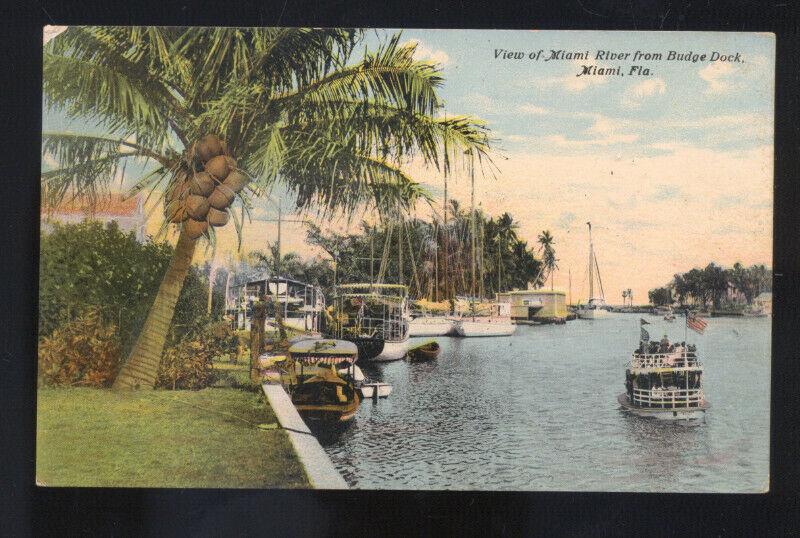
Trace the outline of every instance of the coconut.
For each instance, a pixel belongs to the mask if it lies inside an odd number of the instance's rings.
[[[174,200],[165,205],[165,216],[167,221],[174,223],[179,223],[184,221],[188,218],[188,214],[183,203],[178,200]]]
[[[215,178],[221,181],[228,175],[231,170],[227,157],[221,155],[211,158],[205,165],[205,170]]]
[[[229,220],[230,216],[228,210],[220,210],[213,208],[210,208],[207,216],[207,220],[210,225],[217,227],[226,225]]]
[[[202,162],[206,162],[214,157],[224,154],[224,147],[219,138],[214,135],[206,135],[196,142],[194,149],[196,155]]]
[[[208,229],[208,222],[204,221],[199,221],[189,218],[183,225],[183,232],[187,234],[191,239],[196,239],[203,235]]]
[[[206,197],[212,193],[216,184],[215,180],[206,172],[198,172],[190,181],[190,192],[195,195],[200,195]]]
[[[165,194],[165,201],[168,202],[175,200],[180,200],[185,197],[185,195],[188,189],[188,185],[183,179],[177,178],[168,188]]]
[[[226,186],[238,194],[246,185],[249,181],[249,177],[241,171],[237,170],[233,170],[225,179],[222,184]]]
[[[191,194],[188,197],[185,204],[186,209],[190,217],[196,220],[203,220],[205,219],[209,209],[209,203],[207,198],[203,196]]]
[[[208,198],[208,201],[211,207],[222,211],[232,204],[235,197],[235,192],[224,184],[219,184]]]

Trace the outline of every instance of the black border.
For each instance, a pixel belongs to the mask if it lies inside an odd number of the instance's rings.
[[[0,176],[3,229],[0,235],[0,304],[2,308],[0,363],[0,438],[3,442],[0,506],[0,534],[16,535],[100,532],[115,535],[197,534],[202,535],[256,534],[273,535],[370,534],[531,534],[537,531],[561,534],[740,534],[789,533],[798,529],[798,415],[800,382],[796,365],[800,340],[798,231],[800,140],[800,40],[798,34],[798,9],[792,2],[628,0],[564,0],[547,5],[531,1],[508,6],[497,2],[370,3],[363,1],[181,1],[85,1],[77,3],[50,0],[5,8],[1,65],[5,157]],[[771,491],[764,495],[691,495],[657,494],[319,491],[47,489],[34,487],[35,393],[36,313],[38,262],[39,153],[41,126],[41,27],[46,24],[261,25],[545,29],[760,31],[777,33],[775,176],[773,370],[771,425]]]

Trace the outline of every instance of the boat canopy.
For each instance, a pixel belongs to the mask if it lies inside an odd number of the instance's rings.
[[[328,340],[304,340],[292,345],[289,349],[289,353],[294,354],[318,355],[331,356],[337,355],[342,356],[352,356],[358,353],[356,345],[350,341],[326,339]]]

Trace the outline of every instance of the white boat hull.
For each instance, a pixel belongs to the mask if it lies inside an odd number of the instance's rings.
[[[386,383],[376,382],[374,383],[366,383],[361,386],[359,390],[364,398],[386,398],[392,393],[392,385]]]
[[[421,337],[444,336],[449,334],[453,328],[453,322],[445,318],[430,318],[422,317],[411,320],[409,324],[409,336],[414,337]]]
[[[669,409],[642,408],[631,405],[626,394],[623,393],[618,396],[618,401],[623,409],[627,412],[641,417],[672,421],[679,420],[691,420],[700,419],[704,417],[706,411],[710,406],[707,401],[704,401],[702,407]]]
[[[509,320],[483,321],[461,320],[455,323],[454,330],[456,335],[462,337],[481,337],[504,336],[510,336],[516,331],[516,325]]]
[[[382,352],[371,360],[378,362],[385,362],[399,360],[403,359],[406,356],[409,346],[408,338],[398,342],[390,342],[388,341],[384,342],[384,346]]]
[[[596,309],[577,309],[576,312],[577,316],[581,319],[604,319],[609,317],[609,312],[604,309],[594,308]]]

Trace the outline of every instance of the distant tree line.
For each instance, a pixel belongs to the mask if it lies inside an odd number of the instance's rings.
[[[544,260],[538,258],[534,249],[517,235],[518,224],[508,212],[494,218],[476,208],[474,222],[456,199],[449,202],[447,224],[439,215],[429,220],[417,218],[373,224],[362,222],[357,232],[342,234],[323,230],[311,224],[306,234],[308,242],[321,248],[336,262],[337,283],[381,281],[387,283],[402,283],[409,286],[412,297],[444,301],[458,295],[474,294],[489,298],[497,292],[543,285],[552,270],[556,267],[552,235],[542,232],[547,244],[541,247],[546,256]],[[328,287],[332,286],[333,264],[326,261],[319,267],[303,262],[293,256],[283,262],[281,273]],[[265,261],[275,258],[273,253],[261,257]],[[473,262],[476,282],[473,290],[472,280]],[[474,229],[475,256],[471,253]]]
[[[675,274],[669,284],[649,291],[648,296],[651,304],[657,306],[668,305],[677,302],[682,305],[692,304],[704,307],[712,306],[719,309],[726,302],[740,303],[751,305],[754,299],[762,292],[771,291],[772,271],[763,264],[746,267],[737,261],[732,268],[725,268],[710,262],[704,269],[694,268],[687,272]]]

